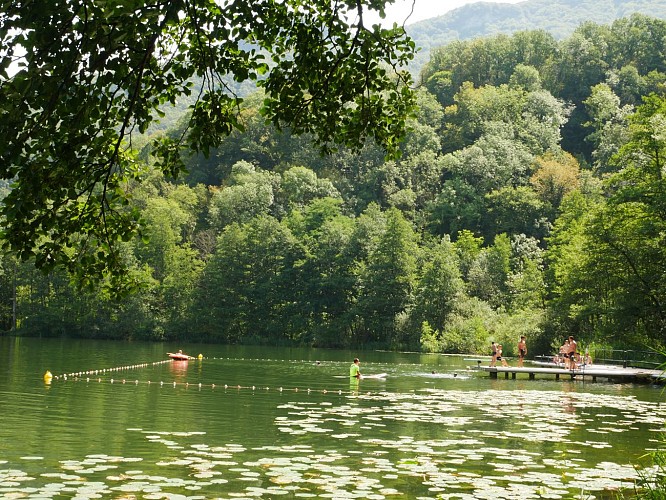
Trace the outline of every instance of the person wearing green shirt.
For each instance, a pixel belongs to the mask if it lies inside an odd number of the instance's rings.
[[[361,375],[360,370],[360,362],[358,358],[355,358],[351,366],[350,367],[350,377],[360,378]]]

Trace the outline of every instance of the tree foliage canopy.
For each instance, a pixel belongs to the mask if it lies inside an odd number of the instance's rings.
[[[338,143],[357,150],[369,137],[394,154],[413,105],[410,76],[400,69],[413,57],[414,46],[400,27],[366,26],[364,16],[369,8],[382,13],[386,0],[263,0],[259,1],[167,0],[51,0],[44,2],[16,0],[2,2],[0,21],[0,177],[15,181],[4,205],[4,246],[25,259],[35,256],[38,267],[48,270],[63,264],[85,281],[112,272],[120,286],[124,262],[114,242],[130,239],[139,228],[138,213],[128,208],[128,185],[143,175],[131,151],[132,133],[143,133],[152,121],[181,96],[195,96],[185,134],[175,138],[164,138],[153,146],[158,165],[167,175],[176,176],[182,171],[182,149],[206,153],[234,130],[244,128],[240,118],[241,98],[234,94],[231,82],[255,81],[266,91],[261,114],[277,127],[312,135],[321,150],[330,152]]]
[[[549,353],[568,334],[589,349],[662,347],[666,345],[665,214],[666,94],[663,52],[645,32],[666,33],[666,23],[636,16],[603,28],[586,24],[552,51],[541,50],[548,42],[541,32],[504,36],[444,48],[434,59],[426,85],[414,93],[419,108],[408,120],[400,157],[388,158],[376,140],[353,140],[331,155],[316,155],[317,149],[335,147],[314,113],[315,101],[304,116],[317,128],[298,136],[271,112],[266,101],[283,97],[259,88],[238,107],[238,127],[227,137],[195,129],[210,122],[196,117],[211,93],[204,73],[192,84],[194,111],[161,130],[151,126],[135,143],[133,133],[119,138],[120,125],[105,129],[121,160],[109,167],[118,204],[96,205],[102,211],[79,218],[72,204],[88,209],[104,197],[104,181],[89,187],[90,199],[56,191],[63,178],[83,178],[98,136],[75,148],[40,129],[41,120],[56,120],[41,110],[21,119],[5,112],[23,105],[0,102],[5,118],[34,126],[39,142],[24,142],[19,164],[3,163],[15,171],[16,189],[0,178],[0,194],[10,201],[4,212],[17,229],[21,210],[42,208],[52,219],[28,219],[27,231],[44,250],[52,243],[75,265],[87,252],[75,253],[76,236],[92,234],[91,249],[102,240],[103,224],[86,234],[81,224],[94,224],[100,213],[141,221],[141,233],[112,247],[140,286],[134,294],[114,301],[106,287],[76,288],[59,269],[45,276],[9,255],[0,255],[0,322],[25,334],[167,339],[464,352],[485,352],[490,340],[506,344],[508,357],[514,353],[517,335],[528,335],[531,353]],[[178,161],[177,140],[197,153],[183,159],[188,172],[176,181],[167,176],[175,171],[148,142],[159,135]],[[45,79],[26,80],[24,69],[0,82],[5,93],[23,81],[28,96],[33,85],[45,85]],[[399,81],[387,72],[386,89],[363,94],[365,99],[390,98],[391,88],[400,95]],[[86,131],[62,119],[54,129],[62,137],[83,137]],[[339,102],[341,119],[358,111],[361,102]],[[80,110],[72,103],[53,102],[53,110]],[[28,196],[28,178],[36,182],[36,200]],[[280,61],[265,59],[268,68],[279,72]],[[7,133],[0,144],[20,145]],[[55,236],[73,234],[65,247]],[[345,122],[338,120],[334,133],[345,132]],[[106,258],[103,247],[92,262]],[[113,98],[127,101],[125,89]],[[250,54],[250,43],[237,46]],[[100,128],[88,121],[91,134]]]

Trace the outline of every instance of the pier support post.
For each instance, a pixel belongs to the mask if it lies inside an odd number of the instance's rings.
[[[529,378],[530,380],[534,380],[535,378],[535,374],[534,372],[530,372],[529,374]]]

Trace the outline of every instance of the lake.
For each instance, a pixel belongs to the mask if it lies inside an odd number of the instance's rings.
[[[0,337],[0,396],[3,402],[0,430],[0,497],[9,498],[207,499],[212,498],[494,498],[614,498],[619,489],[632,494],[637,464],[649,465],[644,453],[659,447],[666,414],[661,386],[559,380],[495,379],[468,368],[477,364],[466,357],[401,353],[78,340],[64,340]],[[362,373],[387,373],[386,380],[356,380],[348,377],[351,360],[360,357]],[[204,358],[183,363],[167,360],[167,353],[179,350]],[[48,369],[55,376],[48,385],[42,378]]]

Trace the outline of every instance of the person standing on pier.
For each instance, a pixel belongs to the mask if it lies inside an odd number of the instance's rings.
[[[523,365],[524,359],[527,353],[526,338],[526,336],[522,335],[519,341],[517,346],[518,352],[518,361],[517,366],[519,367],[523,367]]]
[[[489,366],[491,367],[495,367],[496,366],[497,356],[497,347],[494,341],[492,342],[491,343],[491,361]]]
[[[577,366],[576,362],[577,344],[573,336],[569,336],[568,340],[569,342],[569,369],[575,370]]]

